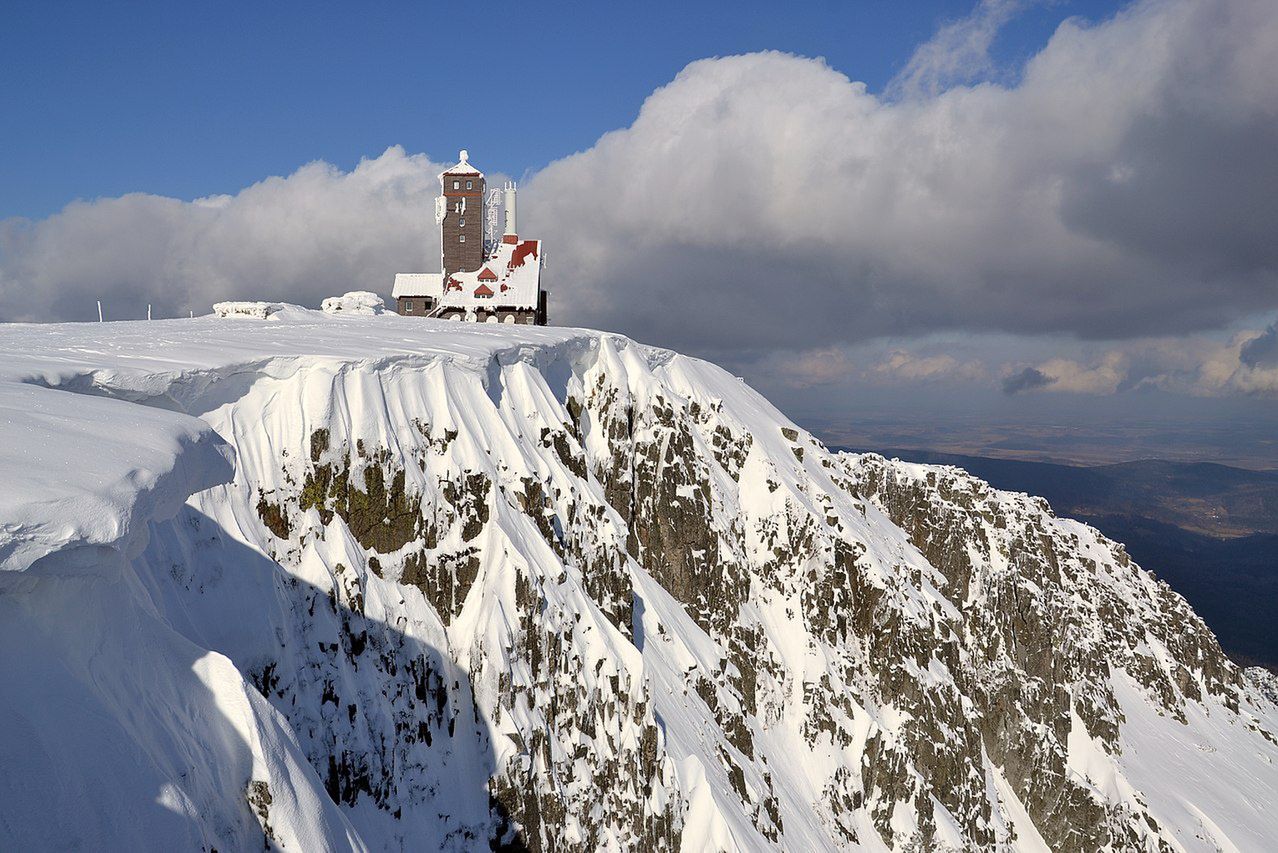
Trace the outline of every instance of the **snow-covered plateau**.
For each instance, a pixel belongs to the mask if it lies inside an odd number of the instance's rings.
[[[271,310],[157,322],[0,326],[0,850],[842,850],[1271,850],[1278,838],[1278,687],[1269,675],[1235,667],[1185,601],[1089,526],[1056,517],[1043,500],[997,490],[957,469],[830,452],[739,380],[707,363],[596,331],[460,323],[272,306]]]

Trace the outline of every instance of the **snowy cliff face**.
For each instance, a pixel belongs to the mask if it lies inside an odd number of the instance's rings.
[[[392,317],[336,317],[286,308],[264,321],[229,319],[0,329],[0,406],[8,487],[0,498],[1,847],[376,849],[690,850],[847,849],[1262,849],[1278,832],[1278,713],[1273,682],[1236,669],[1186,603],[1088,526],[1056,518],[1042,500],[997,491],[958,470],[829,452],[739,381],[710,365],[610,335],[574,330],[474,327]]]

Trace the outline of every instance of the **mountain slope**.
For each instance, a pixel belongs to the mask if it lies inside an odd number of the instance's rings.
[[[880,454],[908,461],[957,466],[1001,489],[1037,494],[1047,499],[1056,512],[1088,523],[1124,545],[1131,556],[1184,596],[1210,627],[1235,662],[1251,661],[1278,672],[1278,637],[1272,629],[1274,605],[1278,600],[1278,474],[1204,463],[1145,461],[1090,467],[947,454],[932,451],[885,449]]]
[[[1234,667],[1187,604],[1087,526],[1055,518],[1042,501],[997,491],[957,470],[830,453],[740,382],[708,364],[597,332],[468,326],[390,317],[337,318],[290,308],[269,319],[3,328],[0,385],[7,443],[0,609],[3,730],[7,777],[0,820],[1,846],[246,847],[268,840],[282,849],[471,849],[492,844],[537,849],[1099,849],[1259,849],[1278,825],[1259,805],[1278,795],[1278,714],[1271,685]],[[45,419],[23,421],[32,406],[49,407]]]
[[[1086,467],[1053,463],[951,454],[924,450],[884,449],[875,452],[909,461],[958,466],[1002,488],[1046,496],[1057,509],[1078,517],[1140,517],[1172,525],[1193,533],[1222,538],[1246,536],[1259,533],[1278,534],[1278,472],[1249,470],[1212,463],[1144,460]]]

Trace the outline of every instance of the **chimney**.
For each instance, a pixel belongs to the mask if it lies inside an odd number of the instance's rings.
[[[504,189],[505,201],[505,235],[517,235],[516,203],[516,186],[514,182],[507,182]]]

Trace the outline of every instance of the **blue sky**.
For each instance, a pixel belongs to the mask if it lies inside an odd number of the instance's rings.
[[[644,99],[695,59],[772,49],[827,59],[831,66],[878,92],[940,25],[971,13],[972,2],[748,3],[598,3],[377,4],[57,3],[7,0],[0,34],[0,216],[46,217],[73,199],[146,192],[186,199],[237,190],[268,175],[285,174],[317,158],[347,169],[395,144],[442,159],[481,136],[484,167],[517,176],[592,145],[601,134],[630,124]],[[1002,66],[1012,71],[1044,43],[1061,20],[1069,16],[1104,17],[1118,4],[1074,1],[1030,5],[1001,31],[992,52]],[[515,125],[468,132],[455,117],[465,103],[516,92],[536,115]]]

